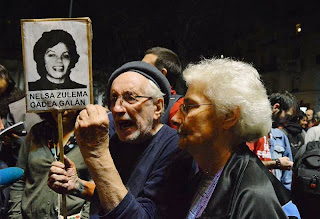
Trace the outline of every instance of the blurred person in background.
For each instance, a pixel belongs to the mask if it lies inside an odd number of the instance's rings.
[[[306,133],[308,129],[308,122],[306,114],[301,110],[299,110],[298,117],[299,123],[302,129],[302,134],[304,139],[306,134]]]
[[[308,108],[306,111],[306,114],[308,122],[308,127],[310,128],[314,126],[313,120],[314,114],[314,110],[312,108]]]
[[[24,121],[26,126],[26,131],[28,132],[32,126],[41,120],[37,114],[33,113],[26,113],[26,108],[24,94],[20,89],[15,86],[15,83],[8,71],[4,66],[0,64],[0,131],[11,126],[20,121]],[[22,133],[9,133],[1,137],[0,142],[0,169],[15,166],[17,160],[20,147],[24,139],[24,136],[20,136]],[[10,187],[0,189],[0,218],[6,217],[8,207],[7,205],[9,197]]]
[[[293,159],[289,140],[283,130],[278,128],[278,127],[282,128],[289,123],[289,119],[290,119],[292,115],[295,115],[295,111],[297,104],[294,97],[287,92],[282,93],[274,93],[269,96],[269,99],[271,103],[272,115],[272,127],[268,134],[262,137],[256,141],[251,142],[247,142],[247,144],[252,151],[261,159],[263,163],[276,177],[288,190],[291,190],[292,174],[291,168],[293,165]]]
[[[143,57],[142,61],[146,62],[156,67],[168,80],[170,84],[171,88],[170,93],[171,91],[171,96],[169,101],[168,106],[161,118],[161,122],[168,125],[173,128],[177,129],[177,127],[172,124],[171,119],[175,114],[178,111],[179,107],[183,102],[183,97],[182,92],[176,92],[176,87],[177,87],[182,74],[182,65],[180,60],[177,54],[171,50],[163,47],[152,47],[145,52],[145,56]]]
[[[0,130],[7,128],[15,123],[12,116],[10,112],[9,105],[23,98],[24,94],[19,88],[15,87],[15,83],[7,70],[4,66],[0,65],[0,124]],[[6,164],[8,166],[14,166],[16,161],[19,149],[22,142],[19,140],[19,136],[13,134],[1,139],[0,146],[0,158],[2,165]]]
[[[290,145],[291,150],[293,159],[294,162],[296,160],[294,159],[297,153],[300,148],[305,142],[305,138],[304,131],[301,125],[300,115],[302,111],[300,113],[300,110],[297,110],[298,112],[296,116],[290,118],[289,122],[287,122],[281,130],[282,131],[285,133],[288,138]],[[308,126],[307,125],[306,119],[305,122],[303,124],[304,126]]]
[[[10,104],[20,99],[24,96],[23,92],[15,86],[15,82],[14,81],[7,70],[4,66],[0,64],[0,131],[14,124],[14,122],[11,113],[10,115],[9,104]],[[15,166],[20,146],[22,144],[22,140],[17,134],[11,134],[6,136],[1,137],[0,142],[0,169]],[[7,205],[9,197],[10,187],[0,188],[0,218],[6,217],[7,209]]]
[[[314,115],[314,119],[316,122],[314,123],[315,125],[309,128],[308,128],[307,132],[305,136],[305,143],[307,144],[308,142],[315,141],[320,141],[320,125],[318,121],[320,121],[319,118],[320,120],[320,112],[318,112]]]
[[[56,161],[59,157],[58,129],[57,124],[57,111],[50,112],[40,114],[43,120],[32,127],[20,149],[18,161],[16,166],[24,169],[25,173],[23,177],[11,186],[8,215],[10,219],[19,218],[27,219],[30,218],[56,218],[64,213],[61,210],[60,201],[61,197],[47,186],[47,178],[52,162]],[[74,134],[75,121],[80,111],[76,110],[68,110],[63,112],[62,118],[63,128],[63,137],[64,153],[68,158],[65,159],[65,166],[77,167],[77,171],[67,173],[71,176],[78,175],[83,179],[89,181],[91,180],[89,172],[81,154],[76,140]],[[75,218],[89,218],[90,202],[68,193],[66,200],[68,216]]]

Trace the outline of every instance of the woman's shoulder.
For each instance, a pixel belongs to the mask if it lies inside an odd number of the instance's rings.
[[[68,80],[68,81],[64,83],[64,87],[70,89],[86,88],[87,88],[87,86],[76,82],[71,80]]]
[[[42,90],[43,84],[43,80],[39,79],[40,80],[37,80],[33,82],[28,82],[29,91],[31,91]]]
[[[28,82],[28,86],[30,92],[31,91],[37,90],[37,82],[39,81],[36,81],[32,82]]]

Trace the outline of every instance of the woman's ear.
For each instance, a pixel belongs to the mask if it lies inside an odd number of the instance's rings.
[[[154,105],[155,109],[154,116],[154,120],[156,120],[160,119],[161,116],[164,110],[164,100],[162,98],[158,98],[156,101],[156,103]]]
[[[229,130],[230,129],[236,124],[237,124],[238,121],[240,117],[240,108],[238,107],[226,114],[225,119],[223,123],[223,127],[225,130]]]

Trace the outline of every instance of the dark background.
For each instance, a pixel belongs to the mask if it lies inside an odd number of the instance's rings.
[[[143,57],[144,51],[153,46],[161,46],[169,48],[176,52],[180,57],[184,67],[190,62],[196,62],[202,57],[220,56],[237,58],[254,64],[261,74],[282,68],[280,63],[300,56],[300,48],[295,47],[301,40],[301,36],[296,31],[296,24],[300,23],[303,28],[303,35],[320,33],[319,16],[319,8],[315,1],[291,1],[285,0],[251,1],[228,0],[224,1],[180,0],[144,1],[103,1],[73,0],[72,17],[88,17],[92,20],[93,36],[93,77],[96,90],[101,90],[113,70],[128,61],[139,60]],[[41,1],[37,0],[2,0],[0,7],[0,59],[22,60],[20,19],[53,18],[69,17],[70,9],[70,0]],[[285,50],[280,57],[275,53],[264,57],[265,47],[277,46],[277,44]]]

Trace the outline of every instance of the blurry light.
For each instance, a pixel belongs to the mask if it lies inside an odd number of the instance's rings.
[[[301,24],[299,23],[297,24],[296,25],[296,32],[297,34],[301,32],[302,31]]]
[[[223,54],[222,56],[221,54],[221,58],[224,58]]]

